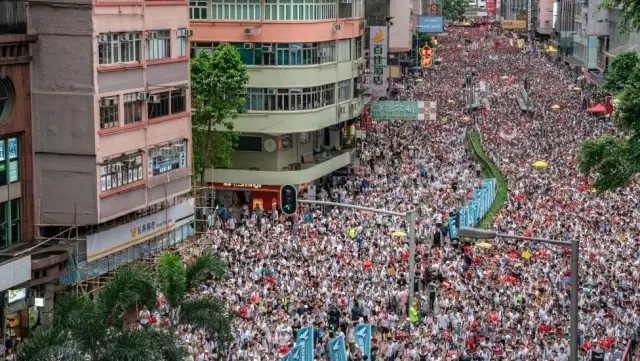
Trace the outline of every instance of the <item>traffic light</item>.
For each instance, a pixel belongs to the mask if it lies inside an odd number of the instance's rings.
[[[292,185],[282,185],[280,192],[280,204],[284,214],[288,215],[292,215],[296,213],[297,207],[297,189]]]

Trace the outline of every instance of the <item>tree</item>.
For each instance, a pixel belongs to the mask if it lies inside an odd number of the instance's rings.
[[[626,33],[640,30],[640,3],[635,0],[603,0],[597,7],[597,11],[606,11],[608,12],[615,9],[619,9],[619,15],[620,19],[615,30],[621,33]]]
[[[634,52],[623,52],[616,55],[610,65],[604,81],[601,87],[603,90],[609,93],[615,93],[619,90],[620,86],[624,87],[628,82],[634,70],[639,63],[640,65],[640,57]]]
[[[594,187],[599,191],[612,190],[626,186],[628,181],[640,171],[640,66],[636,65],[631,74],[624,82],[624,89],[616,98],[615,114],[618,136],[607,135],[600,138],[585,141],[581,144],[578,154],[580,170],[584,175],[594,175]]]
[[[238,134],[234,133],[234,121],[240,113],[245,112],[245,100],[246,86],[249,79],[246,66],[242,63],[239,53],[232,45],[222,44],[212,52],[202,52],[191,60],[192,131],[193,145],[193,163],[194,175],[200,176],[200,183],[203,187],[205,183],[204,175],[207,168],[224,168],[231,166],[231,153]]]
[[[117,272],[104,286],[93,301],[88,295],[79,295],[63,297],[55,303],[52,321],[38,330],[19,345],[17,355],[19,360],[42,361],[133,361],[181,361],[186,355],[184,343],[173,329],[152,328],[136,330],[129,330],[123,323],[123,316],[134,307],[148,306],[151,310],[156,304],[158,286],[167,291],[171,298],[181,296],[180,300],[170,299],[177,307],[177,317],[184,322],[206,329],[214,340],[223,340],[219,343],[225,345],[231,336],[231,320],[223,302],[213,297],[205,297],[185,300],[186,291],[177,294],[174,290],[187,290],[189,285],[195,285],[203,279],[211,275],[218,277],[226,271],[220,259],[208,255],[198,259],[189,266],[171,270],[158,266],[157,275],[146,267],[134,266],[125,268]],[[183,283],[181,287],[177,283],[180,279]]]
[[[461,21],[463,18],[466,11],[468,7],[468,2],[464,0],[443,0],[441,7],[442,14],[445,19],[452,21]]]

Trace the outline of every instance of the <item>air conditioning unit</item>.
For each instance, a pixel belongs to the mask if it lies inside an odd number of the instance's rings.
[[[363,86],[362,88],[362,84],[358,83],[356,85],[356,90],[362,90]]]
[[[270,46],[263,46],[262,49],[262,51],[268,53],[272,52],[272,47]]]
[[[335,31],[341,31],[342,29],[342,25],[340,24],[333,24],[332,26],[332,30]]]
[[[135,102],[137,99],[137,95],[136,93],[133,93],[129,94],[125,94],[123,97],[124,102]]]
[[[155,104],[160,103],[160,95],[158,94],[150,94],[149,97],[149,102]]]
[[[319,57],[323,57],[325,56],[325,52],[323,51],[318,51],[318,57],[321,58]]]
[[[244,34],[248,36],[258,35],[257,34],[256,29],[251,27],[246,27],[248,28],[244,28]]]
[[[100,103],[101,107],[107,107],[112,106],[116,104],[116,99],[114,98],[103,98]]]
[[[267,92],[269,95],[273,95],[277,94],[277,89],[273,88],[268,88]]]
[[[149,93],[145,92],[140,92],[136,94],[136,99],[140,101],[145,101],[149,99]]]
[[[252,49],[254,48],[254,44],[252,43],[244,43],[244,49]]]
[[[129,40],[129,34],[125,33],[121,33],[123,34],[119,34],[119,40],[121,41],[125,41]]]
[[[193,30],[189,29],[177,29],[177,36],[180,37],[189,37],[193,36]]]
[[[107,34],[100,34],[99,37],[99,42],[100,42],[104,43],[109,41],[108,38],[109,40],[109,35]]]

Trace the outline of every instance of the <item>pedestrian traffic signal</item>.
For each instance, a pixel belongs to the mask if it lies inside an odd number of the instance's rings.
[[[297,189],[292,185],[282,185],[280,192],[280,203],[283,213],[287,215],[292,215],[296,213],[297,207]]]

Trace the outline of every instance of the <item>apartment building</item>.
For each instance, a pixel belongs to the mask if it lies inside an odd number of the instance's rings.
[[[193,233],[193,200],[183,196],[190,191],[191,145],[189,78],[189,5],[183,0],[97,0],[81,0],[65,3],[45,0],[29,3],[29,32],[39,34],[39,41],[32,47],[31,88],[33,130],[35,214],[39,238],[52,243],[72,246],[73,257],[60,281],[64,284],[82,283],[91,289],[88,281],[98,279],[120,266],[157,251],[168,244],[178,242]]]
[[[346,167],[351,164],[355,142],[355,124],[362,110],[363,85],[360,77],[364,68],[363,51],[363,0],[302,0],[298,1],[276,0],[203,0],[190,2],[193,55],[214,49],[221,43],[229,43],[238,49],[242,60],[248,67],[250,77],[246,97],[246,114],[241,114],[235,121],[235,129],[241,133],[237,147],[232,155],[232,167],[228,169],[210,169],[205,172],[205,181],[216,188],[218,199],[230,205],[254,208],[257,203],[267,210],[278,203],[278,191],[281,184],[305,185],[325,181],[328,174],[348,171]]]

